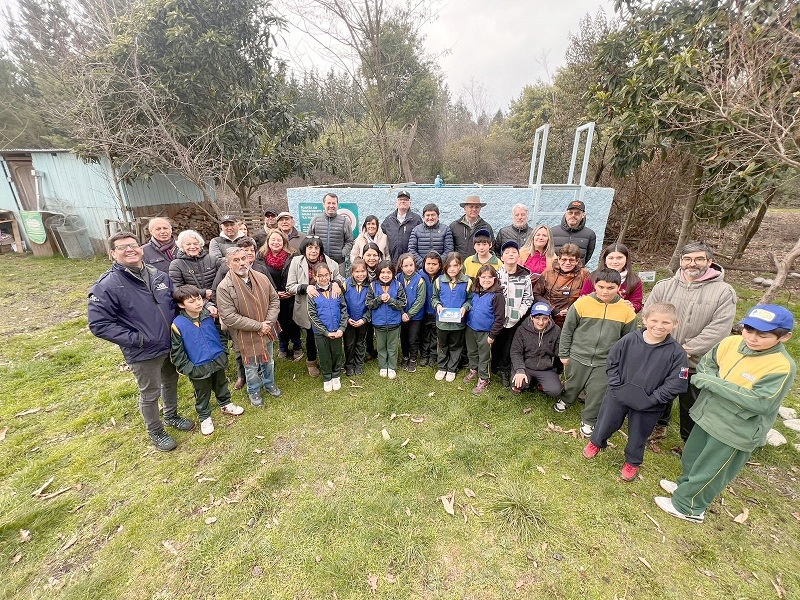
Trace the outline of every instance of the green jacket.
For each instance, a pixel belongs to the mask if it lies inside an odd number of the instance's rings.
[[[774,423],[782,401],[790,391],[798,368],[781,342],[768,350],[758,352],[748,349],[741,336],[729,336],[719,343],[701,359],[691,380],[692,384],[701,390],[696,402],[690,411],[690,415],[696,424],[714,438],[740,451],[749,452],[765,444],[767,434]]]
[[[562,330],[559,345],[559,357],[575,360],[584,365],[594,367],[605,366],[609,352],[616,342],[635,329],[636,315],[633,308],[617,295],[611,302],[607,304],[599,300],[595,293],[580,297],[569,309]]]

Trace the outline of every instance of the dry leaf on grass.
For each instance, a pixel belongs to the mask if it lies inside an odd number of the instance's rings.
[[[428,397],[433,397],[435,394],[435,392],[429,392],[428,395]]]
[[[205,523],[208,525],[210,525],[216,522],[218,518],[214,517],[209,517],[205,519]]]
[[[371,593],[375,593],[377,591],[378,577],[377,575],[370,573],[367,578],[367,581],[370,588]]]
[[[174,543],[171,539],[162,541],[162,545],[167,551],[176,556],[180,553],[179,552]]]
[[[556,425],[551,422],[548,422],[546,429],[547,432],[552,432],[564,434],[572,436],[574,439],[579,437],[576,429],[572,429],[566,430],[561,427]]]
[[[11,560],[11,563],[14,564],[18,563],[22,558],[22,554],[17,553]]]
[[[408,453],[408,457],[412,460],[414,460],[416,457],[417,456],[413,453]]]
[[[528,414],[532,412],[532,408],[531,407],[527,407],[522,410],[523,414]]]
[[[409,517],[411,517],[411,511],[409,507],[406,507],[405,510],[406,515]]]
[[[800,521],[800,512],[794,512],[790,514],[797,520]]]
[[[782,584],[782,576],[779,574],[776,575],[776,580],[771,582],[776,592],[779,599],[783,599],[786,598],[786,591]]]
[[[202,477],[198,479],[197,478],[197,483],[214,482],[217,480],[215,478],[207,477]]]
[[[749,510],[745,507],[743,507],[742,512],[733,519],[735,523],[743,524],[748,519],[749,515]]]
[[[387,573],[385,576],[386,581],[391,584],[392,584],[396,583],[396,576],[391,573]]]
[[[445,510],[449,515],[454,516],[455,514],[454,507],[455,493],[454,491],[449,494],[445,496],[442,496],[439,498]]]
[[[397,417],[396,413],[392,413],[389,418],[390,421],[394,420]]]
[[[573,478],[567,475],[563,475],[563,473],[561,476],[563,480],[569,481],[573,480]]]
[[[536,469],[536,470],[542,474],[544,474],[546,473],[545,469],[541,466],[537,466]]]
[[[476,495],[474,491],[472,489],[465,487],[464,490],[464,492],[467,497],[474,498],[476,497]]]
[[[653,569],[649,563],[646,559],[640,556],[639,558],[638,556],[638,560],[643,564],[652,572],[653,572]]]
[[[478,472],[476,475],[476,477],[480,477],[487,476],[494,478],[496,478],[496,475],[494,473],[488,472]]]
[[[23,543],[30,541],[31,537],[31,534],[29,530],[21,529],[19,530],[20,536],[20,541]]]
[[[401,444],[401,447],[405,447],[410,441],[410,438],[406,438]]]
[[[391,437],[389,433],[386,428],[383,428],[381,431],[382,438],[387,441],[391,439]]]
[[[419,424],[424,422],[424,417],[411,417],[411,419],[410,419],[412,423]]]
[[[20,412],[15,415],[15,417],[20,417],[32,414],[38,413],[41,409],[41,407],[37,407],[37,408],[28,409]]]
[[[8,432],[9,428],[10,427],[6,426],[1,429],[0,430],[0,441],[4,441],[6,437],[6,433]]]

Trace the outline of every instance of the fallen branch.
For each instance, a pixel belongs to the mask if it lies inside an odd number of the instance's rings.
[[[43,485],[31,494],[32,497],[36,497],[41,496],[42,492],[50,485],[51,485],[55,478],[53,477],[52,477],[46,481]]]

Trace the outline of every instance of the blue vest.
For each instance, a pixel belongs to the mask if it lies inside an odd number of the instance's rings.
[[[467,314],[467,318],[466,323],[472,330],[486,332],[491,331],[495,318],[493,307],[493,301],[496,292],[488,292],[483,294],[473,293],[471,310]]]
[[[433,290],[433,282],[430,277],[426,272],[422,271],[421,275],[424,280],[426,289],[426,298],[423,312],[427,315],[436,316],[436,310],[432,307]]]
[[[426,294],[426,285],[420,273],[416,272],[412,275],[410,280],[406,284],[406,276],[402,272],[397,275],[397,281],[403,286],[406,296],[406,300],[405,311],[408,312],[416,300],[419,294]],[[412,321],[422,320],[425,313],[424,306],[417,314],[412,317]]]
[[[190,319],[183,315],[178,315],[173,322],[178,329],[182,338],[185,351],[191,362],[197,366],[205,364],[212,361],[225,352],[213,318],[208,317],[201,320],[199,327]]]
[[[366,300],[369,284],[367,280],[362,284],[360,291],[357,288],[357,284],[351,276],[346,282],[344,295],[348,313],[350,319],[357,321],[363,318],[367,310],[366,304]]]
[[[373,326],[379,327],[384,326],[396,326],[400,324],[402,319],[402,311],[392,307],[387,303],[381,303],[380,307],[372,309],[371,318]],[[391,298],[397,298],[399,286],[399,284],[395,278],[390,282],[388,292]],[[376,298],[380,296],[384,293],[380,281],[376,280],[371,284],[373,287],[373,292]]]
[[[327,328],[328,332],[333,332],[338,330],[340,325],[341,315],[340,298],[336,298],[330,297],[326,298],[322,291],[317,288],[320,294],[314,298],[309,298],[309,302],[314,302],[317,310],[317,316],[320,322]],[[314,327],[312,321],[312,328],[315,334],[323,334],[324,332],[318,330]],[[330,293],[330,287],[327,291]]]
[[[460,308],[466,303],[469,281],[461,281],[457,282],[455,289],[451,289],[449,280],[444,280],[444,275],[440,275],[438,279],[439,285],[439,299],[444,308]]]

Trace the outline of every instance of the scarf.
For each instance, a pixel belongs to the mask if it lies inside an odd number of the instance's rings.
[[[150,243],[159,251],[164,254],[167,259],[171,261],[173,260],[176,247],[176,242],[174,238],[171,238],[168,242],[164,244],[160,244],[155,238],[151,238]]]
[[[260,273],[250,270],[248,274],[250,286],[234,272],[229,275],[237,296],[235,306],[237,313],[245,317],[261,322],[266,321],[269,308],[269,301],[271,289],[268,278]],[[236,347],[240,352],[244,364],[260,364],[270,362],[271,358],[269,348],[270,336],[260,335],[259,331],[246,331],[232,328],[231,333],[235,336]]]
[[[265,255],[265,261],[268,266],[274,270],[281,271],[283,268],[288,257],[288,253],[282,248],[277,255],[273,255],[272,251],[268,250]]]
[[[320,257],[314,263],[310,262],[307,257],[306,259],[308,266],[308,277],[309,285],[315,285],[316,281],[314,275],[314,268],[323,258],[322,254]]]

